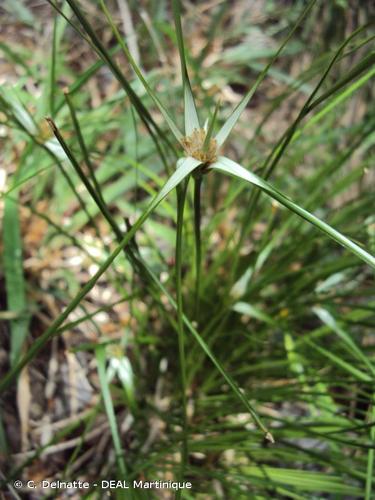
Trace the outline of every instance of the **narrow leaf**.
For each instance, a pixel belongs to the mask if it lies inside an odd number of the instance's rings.
[[[218,162],[212,164],[210,168],[244,180],[256,186],[290,210],[294,212],[307,221],[314,225],[329,237],[334,240],[368,264],[375,269],[375,257],[370,254],[348,238],[306,210],[302,208],[273,187],[271,184],[254,174],[250,172],[240,165],[233,161],[225,157],[219,157]]]
[[[155,103],[159,109],[167,123],[171,131],[179,142],[181,140],[183,136],[174,122],[172,118],[167,110],[153,91],[145,78],[142,73],[142,72],[131,54],[125,42],[121,36],[103,0],[100,0],[100,2],[102,9],[105,14],[115,36],[122,49],[125,56],[143,85],[146,91]]]
[[[309,12],[317,0],[311,0],[309,3],[296,22],[296,23],[269,63],[260,74],[254,84],[236,107],[232,113],[223,125],[216,137],[219,146],[223,145],[228,136],[248,104],[250,100],[267,74],[270,68],[278,57],[305,17]]]
[[[25,283],[23,270],[22,251],[22,245],[18,205],[18,200],[6,197],[5,201],[3,223],[4,257],[4,262],[5,284],[8,310],[20,316],[10,321],[10,331],[11,337],[10,356],[11,364],[14,365],[19,359],[23,345],[28,333],[29,318],[25,315],[26,309]],[[18,189],[16,195],[18,198]]]
[[[114,411],[112,399],[107,378],[105,365],[106,361],[105,346],[101,344],[96,350],[96,355],[98,372],[100,385],[103,399],[112,436],[114,446],[116,453],[116,459],[118,464],[119,472],[121,473],[122,479],[126,479],[126,467],[124,457],[124,453],[121,446],[121,442]]]
[[[0,393],[5,390],[19,373],[25,365],[33,359],[50,339],[54,336],[59,328],[87,294],[95,285],[98,280],[111,265],[116,258],[130,242],[139,228],[140,228],[162,200],[185,178],[192,173],[192,171],[201,164],[198,160],[188,157],[168,180],[162,189],[158,194],[151,202],[147,208],[132,227],[126,234],[121,242],[101,266],[91,279],[85,284],[72,300],[66,308],[42,335],[35,340],[21,360],[0,381]]]
[[[339,338],[341,338],[346,345],[349,351],[354,356],[366,366],[374,377],[375,373],[375,370],[369,358],[361,350],[353,340],[349,333],[344,330],[344,329],[329,312],[325,309],[321,307],[314,307],[313,309],[314,313],[318,316],[321,321],[337,334]]]
[[[186,57],[181,22],[181,8],[179,0],[173,0],[172,5],[175,25],[180,59],[182,76],[183,80],[184,94],[185,125],[185,134],[190,135],[196,127],[198,129],[200,128],[198,116],[189,78],[186,63]]]
[[[320,346],[319,346],[312,341],[306,339],[306,343],[315,349],[321,354],[329,359],[335,364],[344,370],[349,373],[358,380],[364,382],[369,382],[369,383],[373,382],[373,378],[366,373],[358,369],[332,352],[327,350]]]

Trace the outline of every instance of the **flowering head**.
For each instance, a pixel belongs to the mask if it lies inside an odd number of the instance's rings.
[[[193,132],[188,136],[183,137],[181,141],[183,147],[186,155],[194,158],[200,161],[204,164],[214,163],[217,159],[218,145],[216,139],[211,137],[207,137],[207,133],[205,129],[201,128],[194,128]]]

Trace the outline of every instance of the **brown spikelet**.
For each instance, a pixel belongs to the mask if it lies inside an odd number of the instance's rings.
[[[211,138],[206,148],[203,148],[206,136],[206,131],[203,129],[194,129],[191,135],[187,136],[182,139],[182,144],[187,155],[195,158],[203,163],[214,163],[217,159],[217,142],[215,138]]]

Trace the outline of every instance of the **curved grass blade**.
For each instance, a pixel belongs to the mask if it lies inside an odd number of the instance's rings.
[[[178,45],[183,83],[184,95],[184,105],[185,127],[185,133],[188,137],[194,130],[200,128],[199,120],[193,95],[187,69],[186,60],[186,56],[183,38],[181,19],[181,6],[179,0],[173,0],[172,5]]]
[[[375,57],[375,51],[373,51],[366,56],[352,69],[349,72],[345,77],[341,78],[337,83],[324,93],[309,104],[306,110],[306,114],[309,112],[322,102],[356,78],[369,68],[369,78],[373,75],[374,71]],[[349,37],[347,41],[349,41],[358,34],[358,31]],[[342,54],[340,48],[338,54]],[[360,30],[364,29],[366,27],[362,27]],[[347,44],[345,42],[345,47]]]
[[[188,178],[182,185],[178,187],[177,196],[177,219],[176,242],[175,250],[176,284],[177,319],[178,341],[180,372],[181,392],[182,414],[182,431],[183,435],[182,439],[181,464],[179,475],[179,481],[183,481],[186,466],[188,459],[188,440],[187,417],[187,397],[186,392],[187,388],[186,379],[186,365],[185,342],[183,315],[182,275],[183,235],[183,221],[188,183]],[[176,494],[176,499],[181,498],[181,489]]]
[[[224,124],[216,136],[216,139],[219,146],[223,145],[225,141],[235,125],[259,86],[266,76],[268,71],[293,35],[298,27],[309,12],[317,0],[311,0],[297,20],[294,26],[269,63],[260,74],[252,87],[236,107]]]
[[[365,366],[366,366],[372,375],[375,376],[375,369],[370,359],[357,345],[353,340],[351,336],[336,320],[327,310],[322,307],[313,307],[312,310],[319,318],[322,322],[338,335],[338,336],[345,344],[349,352],[359,360]]]
[[[100,0],[101,7],[107,19],[118,42],[122,49],[125,56],[143,85],[146,91],[155,103],[162,114],[168,125],[170,129],[180,143],[183,136],[178,128],[167,110],[153,91],[146,80],[136,62],[130,52],[127,46],[114,23],[110,13],[105,5],[104,0]]]
[[[94,167],[91,161],[90,157],[81,129],[74,107],[73,103],[68,91],[64,91],[64,95],[69,109],[73,124],[75,132],[77,136],[79,145],[81,150],[84,161],[88,169],[89,173],[97,194],[100,198],[103,204],[105,203],[99,183],[96,176]]]
[[[293,138],[299,124],[312,109],[317,105],[348,83],[347,77],[339,81],[340,85],[336,85],[322,96],[314,101],[313,100],[345,48],[358,34],[365,30],[369,26],[365,25],[360,27],[351,34],[340,46],[331,60],[313,91],[308,98],[293,123],[284,133],[267,158],[263,167],[263,168],[267,168],[264,178],[268,179],[276,167],[283,154]],[[357,72],[354,68],[352,73],[350,71],[351,78],[357,77]],[[371,68],[371,62],[366,59],[366,63],[365,66]],[[360,63],[360,68],[361,72],[364,71],[364,66]]]
[[[330,112],[351,96],[356,91],[375,75],[375,65],[369,71],[336,96],[329,100],[324,107],[315,114],[299,129],[294,132],[289,143],[293,144],[306,130],[326,116]],[[335,85],[335,90],[332,88],[310,104],[306,109],[305,114],[306,114],[315,108],[319,104],[331,96],[334,92],[338,90],[347,83],[347,77]],[[351,73],[355,73],[354,69]],[[338,85],[342,81],[342,84]]]
[[[218,161],[210,166],[211,169],[220,171],[227,174],[244,180],[258,187],[280,203],[306,220],[315,226],[332,239],[338,243],[375,269],[375,257],[370,254],[348,238],[306,210],[302,208],[273,187],[273,186],[261,178],[245,169],[245,168],[233,161],[225,157],[219,157]]]
[[[364,25],[355,30],[340,46],[334,55],[314,89],[308,98],[294,121],[282,135],[266,159],[262,167],[265,172],[263,176],[266,180],[270,177],[286,150],[292,139],[297,137],[301,133],[296,129],[300,123],[312,109],[326,99],[340,88],[348,83],[347,77],[341,80],[333,87],[319,98],[313,101],[315,96],[330,73],[333,67],[340,57],[346,46],[360,33],[366,29],[369,25]],[[249,223],[252,219],[259,197],[259,193],[256,193],[251,197],[246,219],[241,230],[242,238],[248,229]],[[361,73],[367,67],[371,67],[371,59],[365,58],[365,65],[359,64],[350,72],[351,78],[358,76],[358,66]],[[332,102],[328,103],[327,109],[331,109]],[[324,116],[324,109],[317,115]],[[353,84],[356,90],[357,81]],[[337,96],[338,102],[340,101],[340,96]],[[310,121],[314,122],[315,116]],[[342,93],[349,96],[346,92]]]
[[[105,364],[106,362],[105,345],[99,345],[95,350],[96,354],[97,366],[101,390],[104,404],[106,411],[116,455],[116,459],[119,471],[122,480],[126,480],[127,472],[124,457],[124,453],[121,444],[120,436],[117,425],[112,399],[106,374]]]
[[[11,365],[14,366],[21,354],[22,349],[28,333],[29,318],[26,314],[27,301],[26,303],[25,283],[23,267],[22,250],[22,242],[19,215],[18,202],[18,189],[16,195],[16,200],[9,197],[5,198],[3,222],[4,260],[4,268],[6,297],[8,310],[15,313],[18,317],[10,321],[10,357]]]
[[[306,338],[306,343],[320,353],[321,355],[326,357],[343,370],[347,372],[359,381],[364,382],[373,383],[373,378],[365,372],[358,369],[354,366],[332,352],[316,344],[312,341]]]
[[[125,91],[130,101],[135,108],[140,118],[144,124],[154,143],[157,150],[161,158],[168,173],[168,166],[163,149],[162,150],[158,137],[162,140],[167,147],[173,151],[174,149],[168,138],[153,119],[151,115],[122,72],[112,56],[111,51],[108,51],[97,36],[95,31],[82,12],[78,4],[75,0],[67,0],[67,2],[80,22],[88,36],[88,38],[78,30],[78,32],[83,38],[89,44],[102,60],[104,60],[110,69]],[[62,15],[62,11],[50,0],[46,0]],[[72,26],[76,29],[74,25]]]
[[[131,241],[137,231],[143,224],[159,204],[173,189],[195,169],[201,164],[198,160],[188,157],[169,179],[156,197],[151,202],[147,208],[132,227],[126,234],[118,246],[100,267],[93,277],[86,283],[69,304],[63,312],[30,347],[27,352],[15,367],[14,366],[0,382],[0,392],[6,389],[26,364],[32,360],[50,339],[54,336],[58,329],[91,289],[93,288],[98,280],[111,265],[115,259]]]

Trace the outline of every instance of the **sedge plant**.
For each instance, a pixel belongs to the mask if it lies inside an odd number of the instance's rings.
[[[103,274],[124,251],[132,266],[142,277],[152,295],[158,300],[157,293],[162,293],[176,312],[181,390],[181,450],[180,468],[176,476],[181,479],[187,475],[190,448],[195,446],[189,442],[188,393],[191,376],[188,372],[186,356],[187,331],[192,335],[203,355],[208,357],[230,388],[236,401],[243,405],[268,442],[273,443],[274,437],[245,394],[219,360],[205,336],[205,329],[200,320],[202,308],[202,243],[201,226],[202,196],[205,180],[211,177],[219,178],[223,175],[236,178],[252,187],[250,203],[243,222],[242,239],[250,228],[260,193],[264,193],[275,202],[315,227],[326,237],[333,240],[371,268],[375,268],[375,259],[371,252],[292,200],[267,180],[290,143],[296,140],[301,132],[298,128],[309,112],[345,86],[346,81],[339,82],[326,96],[315,97],[336,62],[342,55],[344,49],[363,29],[358,30],[342,44],[327,63],[321,79],[309,95],[298,117],[277,143],[266,161],[266,173],[263,177],[255,173],[255,165],[249,169],[222,153],[225,144],[256,91],[271,69],[274,62],[314,6],[314,1],[309,3],[280,47],[259,75],[255,83],[219,128],[220,105],[218,101],[207,121],[203,120],[196,105],[188,72],[187,58],[181,23],[180,3],[175,0],[172,4],[183,86],[184,122],[183,131],[154,91],[134,59],[116,26],[104,1],[100,1],[101,8],[125,57],[150,98],[158,108],[170,133],[161,130],[128,83],[87,21],[76,1],[68,0],[69,4],[82,26],[82,30],[74,26],[85,41],[89,43],[122,83],[132,104],[140,115],[160,154],[167,172],[169,159],[178,151],[179,158],[174,161],[174,172],[141,215],[125,234],[114,220],[109,210],[90,161],[89,155],[68,91],[64,96],[77,136],[80,150],[86,164],[88,175],[84,173],[74,152],[51,117],[47,120],[61,149],[91,196],[96,206],[116,236],[118,246],[99,267],[95,274],[78,292],[63,312],[31,346],[23,356],[15,355],[18,360],[0,383],[1,390],[5,389],[21,371],[41,350],[52,337],[62,332],[70,313],[77,307]],[[175,297],[170,293],[137,251],[134,239],[137,233],[162,201],[175,189],[177,196],[175,253]],[[372,364],[346,333],[344,328],[327,311],[317,308],[313,312],[326,327],[336,333],[350,351],[365,366],[367,371],[357,370],[317,344],[315,340],[327,330],[316,329],[313,339],[304,339],[302,343],[320,354],[363,383],[372,383]],[[190,179],[194,182],[194,221],[195,255],[194,304],[192,315],[186,313],[183,297],[183,237],[184,217]],[[96,351],[99,375],[104,405],[110,422],[113,441],[118,459],[119,475],[130,477],[128,466],[123,458],[119,434],[116,424],[114,410],[105,374],[105,354],[101,345]],[[296,387],[302,391],[307,390],[306,376],[298,352],[299,344],[286,332],[284,339],[289,364],[296,377]],[[259,475],[278,485],[278,471],[271,467],[264,471],[254,466],[238,469],[238,473],[259,481]],[[243,302],[236,302],[234,311],[256,318],[263,324],[275,327],[276,321]],[[324,405],[334,407],[323,383],[313,386]],[[367,499],[371,493],[371,473],[373,465],[373,452],[369,448],[366,488]],[[3,97],[3,107],[12,121],[22,129],[22,124],[14,110]],[[262,261],[257,262],[259,269],[267,259],[267,251],[276,243],[270,234],[270,239],[263,242],[264,251]],[[353,70],[359,76],[371,66],[371,59]],[[217,382],[213,373],[205,382],[208,387]],[[226,318],[220,317],[217,332],[221,331]],[[51,98],[51,113],[57,109],[56,102]],[[340,490],[335,477],[333,488],[336,493]],[[285,472],[288,486],[293,483],[293,477],[288,478]],[[314,428],[311,435],[319,435],[319,428]],[[289,218],[289,227],[296,223],[294,218]],[[277,494],[286,493],[281,486]],[[363,135],[371,133],[363,128]],[[235,276],[236,262],[231,279]],[[314,206],[311,198],[309,205]]]

